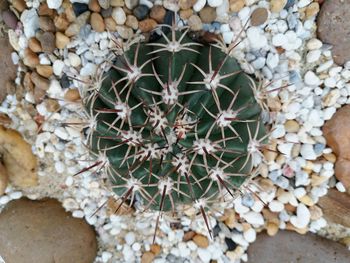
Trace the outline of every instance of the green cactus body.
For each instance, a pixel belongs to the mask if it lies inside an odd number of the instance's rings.
[[[242,184],[252,173],[254,158],[261,154],[260,148],[266,134],[264,128],[259,119],[261,109],[255,98],[253,90],[255,84],[249,76],[242,72],[236,60],[223,52],[219,47],[214,45],[206,46],[195,43],[187,36],[187,31],[172,28],[168,35],[163,35],[157,42],[133,44],[124,54],[116,57],[111,68],[105,74],[101,85],[90,94],[87,104],[90,113],[96,122],[90,137],[92,150],[101,154],[107,161],[107,170],[112,182],[114,192],[120,196],[123,202],[138,196],[146,208],[168,211],[173,210],[181,203],[193,204],[202,211],[206,200],[219,200],[226,195],[234,195]]]

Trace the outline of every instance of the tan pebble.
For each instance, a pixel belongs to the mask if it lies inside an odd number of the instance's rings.
[[[44,31],[55,32],[56,27],[52,19],[48,16],[40,16],[39,19],[39,25],[40,29]]]
[[[306,161],[306,163],[304,167],[303,168],[307,170],[312,170],[314,166],[314,163],[310,161]]]
[[[299,123],[294,120],[290,120],[286,121],[284,125],[286,132],[293,133],[295,133],[299,131],[300,127]]]
[[[270,236],[274,236],[278,233],[279,227],[277,224],[273,223],[268,222],[270,223],[267,224],[266,231],[267,229],[267,234]]]
[[[35,37],[31,37],[33,38],[30,38],[28,42],[28,46],[32,51],[36,53],[41,52],[42,52],[42,48],[40,43],[39,40],[38,41]]]
[[[37,65],[36,69],[39,75],[44,76],[42,77],[48,78],[53,75],[53,70],[52,66],[48,65]]]
[[[150,17],[159,23],[163,23],[166,12],[166,11],[163,6],[159,5],[155,5],[151,8],[150,13]]]
[[[23,84],[24,88],[27,92],[32,92],[34,88],[34,85],[31,79],[31,73],[27,72],[24,76],[23,80]]]
[[[55,26],[58,31],[65,31],[68,27],[70,23],[67,18],[65,13],[63,13],[59,15],[54,18],[54,22]]]
[[[190,240],[192,240],[192,238],[197,234],[193,231],[188,231],[187,233],[186,231],[183,237],[183,241],[186,242]]]
[[[199,16],[195,15],[192,15],[188,20],[188,24],[191,30],[196,31],[198,31],[202,29],[203,27],[202,22]]]
[[[311,185],[314,186],[318,186],[322,184],[328,180],[330,179],[324,176],[319,176],[316,174],[312,174],[311,179]]]
[[[300,201],[304,204],[308,206],[313,206],[314,204],[313,200],[307,195],[305,195],[297,199]]]
[[[258,26],[264,24],[268,18],[268,10],[265,8],[258,8],[254,10],[251,15],[251,25],[254,26]]]
[[[64,97],[65,100],[73,102],[79,100],[81,98],[80,95],[79,90],[77,89],[69,89],[65,92]]]
[[[286,225],[286,230],[291,230],[303,235],[304,234],[306,234],[308,232],[308,228],[307,227],[303,228],[297,228],[290,223],[288,222]]]
[[[46,15],[51,17],[57,12],[53,9],[50,9],[47,4],[46,1],[42,3],[39,7],[39,8],[38,12],[40,16],[46,16]]]
[[[327,161],[334,163],[336,162],[336,155],[332,153],[328,153],[330,154],[325,154],[323,155]]]
[[[276,112],[280,111],[282,107],[281,104],[281,103],[278,98],[274,97],[269,97],[267,100],[267,104],[271,111],[275,111]]]
[[[269,209],[265,208],[262,211],[262,213],[264,217],[265,220],[269,222],[275,223],[275,224],[279,225],[279,221],[278,214],[277,212],[271,212]]]
[[[45,97],[46,95],[46,91],[37,87],[36,85],[33,92],[33,94],[35,103],[38,104],[40,104]]]
[[[149,32],[154,29],[157,25],[157,22],[153,19],[144,19],[146,20],[139,21],[139,29],[142,31],[140,32],[146,33],[144,32]]]
[[[193,238],[194,243],[199,247],[203,248],[207,248],[209,246],[209,242],[207,237],[200,234],[196,234]]]
[[[308,6],[307,7],[305,12],[306,16],[307,19],[312,17],[316,16],[320,9],[319,3],[315,2],[312,3]]]
[[[161,250],[161,249],[160,245],[156,244],[152,244],[150,248],[150,251],[155,255],[156,255],[160,254]]]
[[[216,18],[216,9],[212,7],[208,6],[207,6],[200,10],[199,15],[203,23],[212,23]]]
[[[124,39],[130,39],[133,35],[134,34],[132,28],[125,26],[121,25],[117,25],[116,29],[119,35]]]
[[[180,10],[179,14],[181,19],[187,20],[188,19],[193,15],[193,9],[188,9],[184,10]]]
[[[273,150],[272,145],[269,145],[269,147],[266,147],[263,151],[264,156],[266,161],[269,163],[274,162],[276,158],[278,155],[278,154],[274,148]]]
[[[262,190],[266,191],[270,191],[274,188],[274,184],[273,183],[270,179],[266,178],[262,178],[264,179],[260,179],[259,182],[259,188],[260,186]]]
[[[192,6],[198,1],[196,0],[179,0],[178,3],[180,8],[183,9],[183,10],[192,8]]]
[[[45,91],[48,90],[49,86],[50,83],[48,79],[45,78],[40,76],[38,73],[34,72],[32,72],[31,75],[31,80],[36,88],[38,88]]]
[[[136,17],[132,15],[128,15],[126,19],[126,20],[125,24],[129,27],[130,27],[135,30],[139,29],[138,28],[138,21]]]
[[[60,32],[56,32],[56,47],[60,49],[64,49],[66,46],[70,41],[69,37],[68,37],[62,33]]]
[[[245,232],[252,228],[252,226],[248,223],[243,223],[241,224],[242,226],[243,232]]]
[[[294,213],[296,211],[296,207],[288,203],[286,204],[285,205],[285,210],[289,212]]]
[[[0,125],[11,125],[12,121],[10,117],[5,113],[0,113]]]
[[[23,63],[27,66],[33,68],[35,68],[40,62],[40,61],[36,53],[34,53],[31,49],[27,48],[26,48],[24,52],[24,56]]]
[[[125,1],[123,0],[110,0],[110,6],[115,7],[123,7],[125,5]]]
[[[229,3],[230,11],[233,12],[239,12],[245,5],[245,1],[243,0],[230,0]]]
[[[56,112],[60,107],[59,102],[58,104],[57,100],[51,99],[46,99],[44,103],[45,103],[45,106],[48,112]]]
[[[141,263],[152,263],[154,258],[155,258],[155,255],[151,252],[146,252],[142,255],[141,259]]]
[[[293,145],[291,153],[291,156],[295,158],[298,157],[301,149],[301,144],[299,143],[297,143]]]
[[[76,20],[76,16],[74,11],[72,5],[70,5],[65,9],[65,13],[67,18],[69,22],[72,22]]]
[[[319,206],[315,205],[310,207],[309,206],[310,215],[310,219],[312,220],[316,220],[320,219],[323,215],[322,209]]]
[[[101,10],[101,8],[98,2],[98,0],[90,0],[88,5],[90,10],[94,12],[100,12]]]
[[[225,209],[225,215],[227,215],[227,217],[224,221],[225,225],[229,227],[231,229],[233,229],[236,225],[236,214],[234,210],[232,209]]]
[[[26,4],[24,0],[13,0],[12,4],[15,9],[21,13],[22,12],[27,8]]]
[[[107,214],[108,216],[113,215],[129,215],[133,213],[134,211],[134,209],[130,207],[126,204],[124,203],[120,203],[123,202],[119,199],[116,199],[112,197],[110,197],[107,202]]]
[[[104,21],[102,17],[99,13],[92,13],[90,19],[90,23],[92,27],[92,29],[96,31],[97,32],[103,32],[105,30],[105,26]]]
[[[286,162],[286,158],[285,155],[281,155],[283,154],[279,155],[278,156],[276,159],[276,163],[280,165],[284,164]]]
[[[277,13],[281,11],[283,9],[287,2],[287,0],[271,0],[270,4],[271,12]]]
[[[268,166],[264,163],[263,162],[260,166],[260,175],[265,178],[269,177],[268,176],[269,170],[268,171]]]
[[[349,248],[350,248],[350,237],[346,237],[344,238],[343,238],[340,240],[338,241],[342,244],[343,244]]]
[[[7,186],[8,184],[8,176],[7,171],[5,167],[0,160],[0,196],[4,194]]]
[[[115,21],[112,17],[108,17],[104,19],[104,22],[107,30],[112,31],[116,31],[117,25]]]

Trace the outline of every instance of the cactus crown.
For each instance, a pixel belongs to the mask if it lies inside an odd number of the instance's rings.
[[[203,216],[209,230],[208,222],[205,215],[205,208],[208,200],[224,200],[226,196],[234,196],[241,185],[251,174],[254,166],[259,162],[261,146],[266,135],[259,117],[261,109],[254,96],[255,82],[246,74],[242,72],[236,60],[223,51],[220,45],[203,45],[194,42],[189,38],[187,29],[171,26],[168,35],[163,32],[160,39],[151,43],[135,43],[129,46],[128,50],[114,59],[109,70],[105,72],[101,81],[86,99],[86,105],[93,121],[89,140],[92,150],[99,154],[112,183],[114,192],[120,196],[123,204],[126,200],[140,200],[144,207],[164,211],[173,211],[181,203],[187,204],[192,203]]]

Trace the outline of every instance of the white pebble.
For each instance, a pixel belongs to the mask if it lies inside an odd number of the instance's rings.
[[[124,238],[126,242],[128,245],[132,245],[135,241],[135,237],[136,239],[134,232],[128,232],[125,236]]]
[[[283,202],[282,204],[280,201],[274,200],[269,203],[269,207],[270,211],[275,212],[281,212],[284,208]]]
[[[310,221],[310,212],[306,206],[304,204],[300,203],[299,204],[297,208],[296,216],[292,216],[290,220],[290,221],[295,227],[300,228],[305,228],[308,224]]]
[[[53,64],[53,71],[56,76],[60,76],[62,73],[65,66],[65,63],[64,62],[60,60],[56,60]]]
[[[313,50],[320,49],[322,46],[322,42],[319,40],[315,38],[311,39],[310,39],[306,45],[308,49],[309,50]]]
[[[72,216],[76,218],[83,218],[84,216],[84,212],[80,210],[75,210],[74,212],[73,210]]]
[[[207,0],[208,5],[212,7],[216,7],[220,6],[223,2],[223,0]]]
[[[68,56],[69,61],[71,66],[76,67],[77,67],[81,64],[81,60],[79,56],[77,54],[73,53],[69,53]]]
[[[280,33],[275,35],[274,35],[272,39],[272,44],[277,47],[280,46],[282,46],[286,44],[288,40],[286,36],[284,34]]]
[[[4,195],[0,197],[0,205],[4,205],[8,203],[10,200],[9,196],[5,195]]]
[[[206,3],[206,0],[198,0],[193,6],[194,11],[197,12],[198,12],[202,9],[203,9]]]
[[[50,9],[57,9],[61,6],[62,2],[62,0],[47,0],[47,4]]]
[[[249,228],[247,231],[243,232],[243,235],[246,241],[248,241],[250,243],[254,242],[256,239],[256,232],[253,228]]]
[[[335,186],[336,186],[337,190],[340,192],[346,192],[346,188],[344,186],[341,182],[337,182]]]
[[[313,72],[312,71],[308,71],[305,75],[304,78],[305,84],[311,86],[318,86],[320,84],[320,80],[317,75]]]
[[[251,224],[255,226],[263,225],[264,224],[264,220],[263,216],[259,213],[251,211],[250,212],[243,214],[242,217],[250,224]]]
[[[313,146],[314,145],[308,144],[302,144],[300,151],[301,154],[304,159],[309,160],[316,160],[317,158],[317,156],[314,151]]]

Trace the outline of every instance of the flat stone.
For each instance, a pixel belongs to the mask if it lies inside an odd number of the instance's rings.
[[[6,262],[27,263],[35,263],[39,262],[44,263],[54,262],[58,263],[73,262],[89,263],[93,262],[96,255],[97,247],[97,243],[94,230],[82,219],[73,218],[70,214],[66,212],[59,202],[53,199],[48,199],[37,201],[33,201],[26,199],[22,199],[11,202],[0,214],[0,254]]]
[[[0,59],[1,63],[0,64],[0,70],[2,73],[0,76],[0,104],[6,96],[6,83],[15,79],[16,75],[17,68],[16,67],[12,62],[11,56],[12,48],[7,38],[0,38],[0,47],[1,45]]]
[[[265,8],[258,8],[254,10],[251,15],[251,25],[253,26],[257,26],[261,25],[265,23],[268,17],[268,10]]]
[[[333,241],[322,238],[313,234],[302,235],[288,231],[280,231],[273,237],[269,237],[266,233],[262,233],[257,236],[257,240],[249,246],[248,253],[248,263],[255,263],[259,262],[270,263],[293,262],[304,263],[332,263],[349,262],[349,256],[350,254],[346,247]]]
[[[350,31],[350,20],[348,19],[350,15],[350,2],[341,0],[326,0],[323,4],[319,13],[317,21],[317,31],[319,39],[326,43],[333,45],[332,53],[334,61],[339,65],[343,65],[345,62],[350,60],[350,43],[349,39]]]
[[[321,198],[320,199],[318,205],[322,208],[323,214],[327,221],[345,226],[350,228],[350,198],[348,194],[339,192],[335,189],[330,189],[327,194],[327,195]]]

